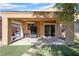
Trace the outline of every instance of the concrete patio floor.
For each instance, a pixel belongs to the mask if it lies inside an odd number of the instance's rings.
[[[40,45],[65,45],[65,41],[61,39],[54,37],[50,38],[52,37],[40,38],[32,38],[28,37],[30,38],[24,38],[15,42],[9,45],[35,45],[33,44]]]
[[[33,45],[33,43],[37,42],[37,39],[39,38],[24,38],[22,39],[17,41],[11,44],[12,45]]]

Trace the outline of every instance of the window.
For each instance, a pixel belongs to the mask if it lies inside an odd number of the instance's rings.
[[[20,37],[21,37],[21,25],[14,23],[12,23],[12,34],[13,40],[15,40]]]
[[[30,30],[31,37],[36,37],[37,35],[37,26],[34,24],[28,24],[28,30]]]

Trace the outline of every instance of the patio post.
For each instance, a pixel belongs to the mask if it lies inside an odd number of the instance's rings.
[[[5,16],[3,16],[2,19],[2,45],[8,45],[8,18]]]
[[[40,37],[40,21],[38,21],[36,22],[37,28],[37,36]]]
[[[23,33],[23,37],[26,37],[28,32],[27,29],[28,31],[28,26],[27,22],[22,22]]]
[[[66,28],[66,39],[65,37],[66,44],[74,44],[74,22],[68,22],[66,25],[65,30]]]
[[[56,23],[55,30],[55,37],[61,37],[61,30],[59,22],[57,25]]]
[[[40,28],[40,37],[43,37],[44,36],[44,32],[43,29],[44,31],[43,23],[41,21],[39,26]]]

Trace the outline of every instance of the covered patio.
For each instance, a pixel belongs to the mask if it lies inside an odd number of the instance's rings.
[[[12,45],[16,44],[20,45],[18,44],[22,44],[22,43],[19,42],[23,42],[24,45],[25,44],[27,43],[27,45],[30,44],[33,44],[30,42],[39,42],[37,41],[41,42],[42,41],[44,43],[48,43],[53,42],[53,44],[57,42],[57,44],[64,44],[64,43],[69,44],[73,44],[74,42],[74,33],[73,28],[74,30],[73,25],[74,25],[73,22],[69,23],[66,24],[61,21],[62,20],[57,19],[53,19],[54,13],[56,12],[51,12],[45,11],[47,12],[42,11],[38,12],[37,11],[35,12],[2,12],[2,45],[7,45],[12,44]],[[60,24],[64,24],[65,26],[64,25],[65,29],[65,39],[64,41],[59,38],[63,37],[61,35],[61,30],[62,32],[60,25]],[[30,24],[33,26],[32,29],[32,31],[29,27],[29,23]],[[35,36],[36,38],[32,38],[30,37]],[[18,29],[17,30],[17,31],[14,30]],[[19,35],[16,34],[20,33],[19,34]],[[40,39],[37,38],[39,38],[40,36]],[[20,39],[22,40],[17,40]],[[62,43],[60,43],[61,41]],[[16,32],[18,33],[15,33]],[[28,42],[29,40],[29,43]]]

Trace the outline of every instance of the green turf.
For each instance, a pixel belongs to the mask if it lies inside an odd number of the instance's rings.
[[[18,56],[22,55],[22,54],[27,52],[27,50],[31,47],[27,45],[28,46],[22,45],[19,46],[6,46],[0,47],[0,55],[3,56]]]

